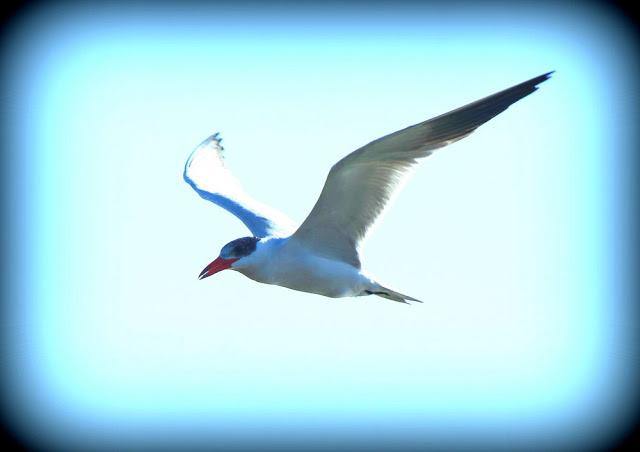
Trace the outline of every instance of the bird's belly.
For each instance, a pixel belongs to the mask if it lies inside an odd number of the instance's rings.
[[[242,271],[246,276],[259,282],[287,287],[294,290],[312,293],[334,298],[363,295],[365,289],[370,286],[370,280],[354,267],[345,263],[331,260],[316,256],[303,259],[276,259],[267,267],[263,267],[257,271]]]

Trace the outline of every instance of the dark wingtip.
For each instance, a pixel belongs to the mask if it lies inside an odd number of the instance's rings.
[[[551,78],[552,74],[554,74],[556,70],[553,70],[533,78],[517,85],[504,91],[505,92],[510,91],[515,89],[513,88],[523,88],[528,87],[533,88],[534,92],[538,87],[538,85]]]
[[[481,99],[426,121],[422,124],[429,124],[429,140],[433,142],[455,141],[468,135],[480,126],[504,111],[516,102],[536,91],[541,83],[549,79],[555,71],[550,71]]]
[[[519,85],[525,85],[532,86],[534,91],[538,89],[538,85],[551,78],[551,76],[557,71],[553,70],[548,72],[527,81]]]
[[[546,73],[541,75],[540,78],[542,79],[541,82],[548,80],[556,71],[554,70],[552,70]]]

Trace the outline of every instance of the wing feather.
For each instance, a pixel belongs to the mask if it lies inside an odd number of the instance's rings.
[[[289,236],[296,228],[295,223],[279,211],[257,201],[245,193],[240,183],[226,167],[224,163],[223,153],[224,149],[221,144],[221,139],[217,133],[204,140],[192,153],[185,164],[184,175],[185,181],[203,198],[210,201],[227,210],[241,220],[255,237],[263,237],[271,235],[280,236]]]
[[[395,191],[419,159],[430,155],[433,151],[463,138],[522,98],[534,92],[539,84],[548,79],[552,71],[439,116],[382,137],[349,154],[331,168],[320,196],[309,215],[292,237],[305,246],[324,256],[346,262],[359,268],[358,246]]]

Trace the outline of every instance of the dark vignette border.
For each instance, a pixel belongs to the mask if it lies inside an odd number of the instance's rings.
[[[1,192],[2,222],[0,226],[0,250],[2,254],[2,270],[0,285],[2,306],[0,345],[4,364],[10,352],[5,332],[11,328],[6,312],[6,304],[12,299],[11,268],[16,259],[21,259],[20,250],[13,248],[14,238],[20,225],[12,214],[15,208],[16,193],[21,188],[12,177],[11,169],[15,161],[8,149],[10,133],[8,119],[11,112],[7,80],[7,69],[10,65],[7,44],[15,30],[23,26],[25,18],[42,6],[54,3],[60,8],[70,8],[83,2],[63,1],[52,2],[36,1],[13,1],[4,1],[0,7],[0,113]],[[624,286],[623,293],[627,295],[635,308],[636,320],[640,317],[638,275],[640,271],[640,243],[638,231],[638,219],[640,215],[640,198],[639,165],[640,133],[636,127],[630,141],[635,144],[634,149],[627,153],[626,174],[621,175],[622,191],[629,201],[626,205],[626,221],[621,226],[622,246],[626,253],[627,262],[622,266],[627,272],[620,276],[620,283]],[[11,406],[7,382],[7,369],[3,368],[0,377],[0,438],[8,450],[33,449],[49,450],[72,445],[68,444],[43,444],[18,432],[12,414],[19,408]],[[308,443],[302,437],[290,441],[259,445],[261,450],[357,450],[365,447],[369,450],[424,450],[427,445],[406,443],[366,444],[328,442],[324,445]],[[621,450],[640,446],[640,390],[628,395],[634,399],[632,412],[628,413],[627,425],[620,427],[621,434],[610,443],[594,446],[598,448]],[[587,9],[591,7],[607,8],[616,15],[620,25],[631,31],[630,36],[636,49],[640,49],[640,42],[638,30],[638,14],[630,2],[585,1],[580,4]],[[316,9],[344,11],[344,3],[334,0],[322,2],[316,1],[272,1],[267,2],[244,1],[241,6],[248,9],[274,5],[287,8],[298,13]],[[221,8],[232,6],[237,8],[238,2],[228,1],[202,1],[188,0],[184,2],[173,1],[155,2],[149,0],[117,1],[107,3],[115,7],[151,7],[158,8],[179,4],[183,8],[206,5]],[[394,3],[394,8],[419,5],[437,8],[450,2],[436,1],[403,0]],[[636,117],[631,119],[630,124],[640,124],[638,110],[640,106],[640,73],[636,83],[629,95],[636,108]],[[382,1],[350,1],[346,7],[371,9],[388,7],[389,3]],[[197,444],[182,445],[176,444],[151,444],[153,450],[185,446],[189,448],[214,450],[216,446]],[[640,347],[636,346],[632,355],[637,380],[640,373]],[[226,444],[224,450],[254,450],[255,447],[245,444]],[[493,0],[483,2],[493,6],[503,3],[513,9],[515,2]],[[538,2],[541,8],[562,2]],[[461,7],[467,2],[458,0]],[[634,385],[640,388],[640,380]]]

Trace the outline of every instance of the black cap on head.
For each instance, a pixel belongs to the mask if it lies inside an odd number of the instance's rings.
[[[227,259],[232,258],[239,258],[247,256],[254,252],[257,246],[257,242],[260,241],[260,238],[254,237],[244,237],[232,241],[225,245],[220,252],[220,256]]]

